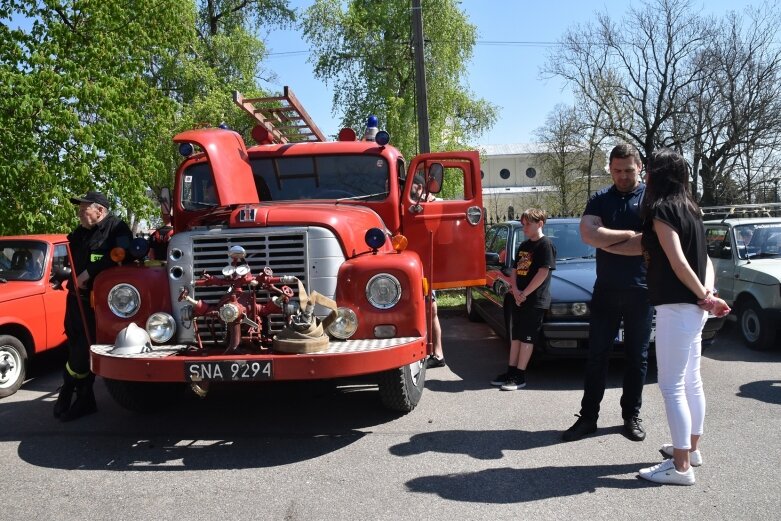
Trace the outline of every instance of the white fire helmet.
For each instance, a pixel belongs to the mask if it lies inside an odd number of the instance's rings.
[[[116,355],[128,355],[145,353],[152,351],[151,340],[148,334],[145,330],[134,323],[131,323],[119,332],[116,338],[114,347],[109,353]]]

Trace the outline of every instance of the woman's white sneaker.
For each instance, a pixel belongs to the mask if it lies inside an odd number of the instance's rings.
[[[652,467],[641,469],[639,472],[639,476],[647,480],[657,483],[663,484],[686,485],[694,485],[695,481],[694,471],[691,466],[684,472],[677,471],[671,458],[659,464]]]
[[[689,457],[691,466],[697,467],[702,465],[702,457],[699,449],[689,453]],[[674,453],[673,451],[674,449],[672,444],[663,444],[660,449],[660,451],[663,455],[667,457],[672,458]]]

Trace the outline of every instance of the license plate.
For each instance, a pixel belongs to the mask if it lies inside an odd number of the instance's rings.
[[[620,330],[619,328],[618,334],[615,340],[618,343],[623,343],[624,341],[624,331],[622,327]],[[649,341],[654,343],[655,339],[655,328],[651,328],[650,336]]]
[[[252,361],[240,360],[232,360],[230,361],[198,362],[189,362],[185,363],[185,377],[187,381],[195,382],[206,381],[251,381],[268,380],[273,378],[272,363],[270,360],[265,361],[259,360]]]

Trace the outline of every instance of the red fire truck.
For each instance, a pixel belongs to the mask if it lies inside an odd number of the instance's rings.
[[[230,129],[206,128],[187,131],[173,137],[185,159],[176,172],[173,191],[164,190],[173,230],[162,261],[132,260],[144,254],[144,247],[133,248],[123,265],[103,272],[93,284],[98,330],[91,352],[92,371],[104,378],[111,396],[124,407],[140,411],[167,403],[188,386],[202,396],[217,382],[312,380],[367,376],[377,383],[383,405],[407,413],[418,404],[425,382],[425,358],[431,351],[431,290],[482,284],[485,276],[484,229],[478,152],[472,151],[422,154],[407,163],[372,116],[363,137],[343,128],[337,141],[327,141],[288,87],[282,97],[246,99],[236,92],[233,100],[256,121],[252,135],[257,144],[248,148],[240,135]]]

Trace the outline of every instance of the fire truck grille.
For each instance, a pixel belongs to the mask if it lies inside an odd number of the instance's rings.
[[[231,262],[228,251],[231,246],[238,245],[244,248],[247,254],[246,260],[253,274],[258,274],[266,267],[270,267],[276,276],[293,275],[308,286],[306,278],[307,254],[307,233],[292,233],[290,234],[195,237],[192,244],[193,260],[193,272],[197,278],[206,273],[213,276],[222,276],[222,269]],[[206,342],[223,341],[226,335],[226,329],[224,323],[218,320],[208,320],[201,316],[197,321],[202,340]],[[228,287],[212,286],[201,288],[195,288],[194,298],[215,305],[227,291]],[[283,315],[268,316],[268,334],[274,334],[282,329],[284,325]],[[257,290],[257,297],[260,302],[267,302],[271,296],[267,290]],[[298,296],[298,287],[292,287],[294,293]]]

